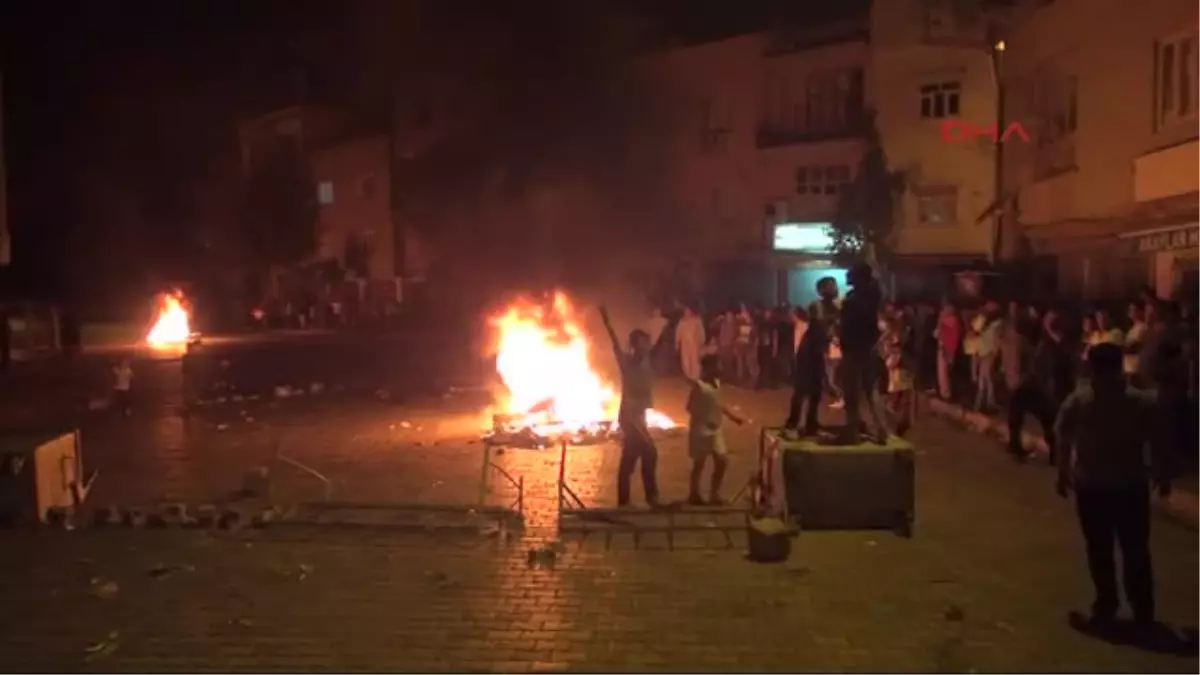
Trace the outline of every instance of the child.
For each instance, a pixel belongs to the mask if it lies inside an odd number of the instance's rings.
[[[694,505],[719,505],[725,503],[720,496],[720,489],[727,466],[727,447],[722,429],[724,417],[728,417],[740,426],[745,421],[724,407],[720,399],[720,361],[715,355],[707,355],[701,361],[701,379],[692,382],[693,387],[688,399],[689,429],[688,446],[692,464],[688,503]],[[706,463],[710,456],[713,460],[713,470],[710,486],[710,497],[707,501],[701,496],[699,484]]]
[[[916,409],[915,382],[915,371],[913,361],[906,348],[905,331],[899,321],[893,320],[888,331],[883,338],[884,359],[887,370],[887,409],[897,420],[895,426],[897,436],[904,436],[912,424]]]
[[[113,369],[114,380],[113,391],[114,404],[123,415],[128,416],[132,413],[130,396],[133,372],[129,359],[125,358],[120,361]]]

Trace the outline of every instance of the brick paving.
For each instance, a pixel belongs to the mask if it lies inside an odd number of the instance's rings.
[[[773,566],[753,565],[709,536],[698,536],[669,551],[664,539],[647,536],[638,549],[629,536],[566,542],[552,569],[528,565],[527,551],[541,542],[553,520],[557,452],[513,449],[495,460],[526,480],[532,530],[526,539],[293,526],[229,533],[163,530],[0,533],[0,670],[187,671],[566,671],[1013,671],[1196,672],[1198,658],[1158,654],[1086,638],[1067,628],[1064,613],[1087,605],[1088,587],[1071,508],[1053,494],[1051,474],[1041,466],[1016,466],[997,452],[976,452],[990,442],[927,416],[912,434],[919,453],[916,538],[905,541],[884,533],[808,533],[795,540],[791,562]],[[102,471],[95,502],[219,501],[249,467],[270,463],[272,444],[332,477],[340,499],[464,502],[474,499],[482,447],[467,440],[485,420],[478,398],[414,396],[400,403],[347,393],[298,400],[225,402],[182,420],[166,398],[132,419],[97,419],[85,427],[85,453]],[[1153,540],[1162,618],[1176,625],[1197,625],[1197,534],[1156,520]],[[571,451],[567,478],[589,505],[614,502],[615,447],[599,446]],[[666,495],[682,497],[687,483],[683,439],[662,441],[660,476]],[[757,422],[774,422],[785,402],[784,392],[736,392],[730,397]],[[756,430],[734,430],[730,493],[750,473]],[[318,487],[298,472],[275,468],[276,495],[285,502],[317,497]],[[668,385],[662,394],[668,413],[679,414],[681,388]]]

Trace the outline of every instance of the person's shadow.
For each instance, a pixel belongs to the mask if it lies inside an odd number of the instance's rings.
[[[1161,623],[1156,623],[1150,627],[1141,626],[1128,619],[1119,619],[1101,624],[1093,621],[1081,612],[1072,611],[1068,613],[1067,620],[1071,628],[1084,635],[1116,645],[1128,646],[1155,653],[1185,657],[1200,655],[1200,645],[1196,627],[1177,628]]]

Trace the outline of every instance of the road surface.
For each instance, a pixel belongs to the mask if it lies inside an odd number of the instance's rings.
[[[926,416],[912,433],[918,454],[917,532],[910,541],[884,533],[808,533],[798,537],[789,563],[757,566],[713,536],[695,537],[668,551],[665,539],[566,542],[551,568],[528,565],[528,550],[553,535],[557,452],[511,449],[496,460],[526,480],[530,525],[528,540],[324,527],[219,532],[127,529],[0,533],[0,665],[9,670],[184,671],[441,670],[494,671],[1012,671],[1196,672],[1197,656],[1162,654],[1087,638],[1066,626],[1065,612],[1088,605],[1089,589],[1072,509],[1053,494],[1052,476],[1044,467],[1014,465],[990,442]],[[322,487],[304,474],[272,463],[275,445],[330,477],[339,498],[466,503],[475,498],[482,446],[473,440],[487,419],[478,369],[459,356],[424,354],[383,344],[217,350],[210,358],[208,383],[230,382],[235,391],[203,392],[207,404],[181,417],[178,364],[138,362],[140,393],[136,415],[124,420],[102,411],[82,413],[88,466],[101,469],[94,504],[150,504],[158,501],[221,502],[255,466],[271,466],[277,500],[317,499]],[[1197,534],[1156,520],[1153,539],[1161,617],[1177,627],[1197,625]],[[588,504],[615,503],[616,448],[599,445],[571,451],[567,479]],[[667,497],[685,495],[687,463],[682,438],[662,442],[660,478]],[[786,393],[731,392],[729,398],[757,423],[778,421]],[[756,432],[753,426],[732,432],[731,492],[750,475]],[[271,388],[322,383],[319,395],[267,399]],[[682,386],[667,383],[658,392],[667,414],[680,415]]]

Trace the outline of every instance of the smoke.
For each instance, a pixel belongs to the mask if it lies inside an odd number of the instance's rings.
[[[453,43],[433,40],[422,48],[424,63],[430,64],[419,94],[431,102],[430,140],[405,168],[404,183],[407,219],[437,254],[430,267],[457,286],[589,286],[650,261],[663,261],[672,249],[681,226],[665,185],[669,117],[661,94],[644,70],[644,28],[637,20],[596,1],[571,2],[483,3],[490,12],[466,13],[460,0],[441,4],[435,14],[423,16],[423,35],[444,35],[453,28]]]

